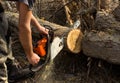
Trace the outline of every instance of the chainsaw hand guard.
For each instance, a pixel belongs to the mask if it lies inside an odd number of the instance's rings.
[[[47,25],[42,25],[49,30],[48,36],[49,34],[50,44],[53,40],[54,36],[54,31],[51,26]]]

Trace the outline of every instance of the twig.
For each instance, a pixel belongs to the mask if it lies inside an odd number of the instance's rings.
[[[66,15],[67,21],[69,25],[73,25],[73,24],[70,14],[71,12],[67,5],[64,4],[66,4],[65,0],[62,0],[63,4],[64,5],[66,5],[64,7]]]
[[[57,13],[67,5],[72,2],[74,1],[72,0],[68,2],[67,2],[61,7],[52,14],[48,20],[50,19]]]

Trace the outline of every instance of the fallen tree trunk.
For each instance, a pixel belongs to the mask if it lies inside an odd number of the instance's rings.
[[[38,21],[39,21],[41,25],[48,25],[52,27],[55,31],[55,36],[62,37],[64,38],[64,49],[67,51],[69,51],[73,53],[79,53],[81,50],[81,46],[82,32],[78,29],[73,29],[66,27],[62,26],[52,23],[50,23],[50,22],[38,19]],[[19,63],[20,61],[20,65],[23,67],[29,64],[26,58],[25,53],[21,44],[18,37],[18,27],[17,29],[18,23],[18,14],[14,13],[12,13],[8,12],[7,14],[6,12],[7,19],[8,17],[9,27],[11,27],[12,45],[13,53],[14,57],[18,60]],[[39,34],[40,34],[36,28],[34,28],[32,29],[33,33],[33,42],[34,44],[34,40],[38,39],[39,41]]]
[[[120,64],[120,34],[110,34],[106,32],[90,32],[86,33],[86,35],[83,39],[82,46],[84,54],[88,55],[89,56],[102,59],[115,64]]]
[[[55,32],[55,36],[62,37],[63,37],[65,42],[64,41],[65,46],[64,44],[65,47],[64,48],[69,51],[73,53],[79,53],[81,50],[81,46],[82,32],[78,29],[74,29],[62,26],[52,23],[51,23],[47,21],[38,19],[38,21],[39,21],[41,25],[47,25],[51,27],[54,31]],[[12,26],[17,27],[18,23],[18,20],[17,22],[18,18],[18,15],[14,13],[15,14],[11,13],[6,13],[8,17],[9,25]],[[38,36],[39,36],[40,32],[38,32],[38,30],[34,27],[33,29],[32,27],[33,35],[37,34],[35,35]],[[18,32],[17,30],[16,32]]]
[[[82,42],[82,47],[84,54],[85,54],[91,57],[94,57],[105,60],[111,63],[118,64],[120,64],[120,25],[119,27],[120,23],[117,21],[116,20],[113,15],[107,12],[103,11],[99,11],[97,14],[96,21],[95,19],[95,24],[96,30],[92,31],[86,32]]]
[[[50,23],[50,22],[38,19],[38,21],[39,21],[41,25],[46,25],[51,26],[51,29],[52,27],[54,31],[55,29],[55,36],[57,36],[61,38],[62,36],[64,40],[64,49],[73,53],[79,53],[81,50],[81,46],[82,32],[78,29],[73,29],[66,27],[62,26],[52,23]],[[29,64],[26,58],[25,53],[22,47],[18,37],[18,27],[17,29],[18,23],[18,14],[14,13],[7,12],[9,13],[6,13],[8,19],[9,25],[10,29],[11,28],[12,44],[12,48],[14,57],[18,60],[18,63],[19,61],[22,68],[23,66],[23,68],[29,65]],[[39,80],[39,76],[41,79],[45,79],[46,75],[40,73],[43,73],[44,68],[42,68],[41,71],[38,72],[33,79],[33,81],[31,81],[30,77],[28,80],[24,80],[27,81],[29,83],[33,83],[34,80],[34,82],[38,80]],[[38,39],[39,38],[39,34],[40,34],[36,28],[34,28],[32,29],[33,33],[33,41],[34,43],[34,39]],[[35,82],[38,83],[40,82]]]

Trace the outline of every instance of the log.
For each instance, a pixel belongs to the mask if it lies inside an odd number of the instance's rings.
[[[85,36],[84,38],[83,36],[82,47],[84,54],[88,56],[97,58],[102,59],[114,64],[120,64],[120,34],[114,33],[116,34],[109,34],[111,33],[101,31],[99,32],[95,31],[97,32],[92,31],[91,32],[87,32]]]
[[[65,43],[64,41],[65,47],[64,48],[69,51],[73,53],[79,53],[81,50],[81,46],[82,32],[81,33],[80,29],[74,29],[62,26],[52,23],[51,23],[47,21],[38,19],[40,20],[38,20],[41,24],[42,25],[47,25],[51,26],[51,29],[52,27],[54,31],[55,29],[54,33],[55,31],[55,36],[63,37],[65,41]],[[17,28],[18,23],[17,18],[18,20],[18,15],[17,14],[7,13],[6,12],[7,16],[10,26],[16,26]],[[40,33],[38,31],[35,27],[32,28],[33,34],[33,35],[36,34],[39,36]]]
[[[100,8],[108,11],[113,11],[119,4],[119,0],[101,0],[100,3]]]
[[[118,6],[114,9],[113,14],[116,20],[120,22],[120,14],[119,16],[120,10],[120,5]]]
[[[75,53],[79,53],[81,50],[81,46],[82,32],[78,29],[73,29],[66,27],[62,26],[52,23],[51,23],[47,21],[38,19],[38,20],[41,24],[42,25],[48,25],[52,27],[55,31],[55,36],[62,37],[63,37],[65,41],[64,42],[65,46],[64,47],[65,50]],[[12,35],[11,33],[12,45],[13,55],[17,60],[20,64],[21,67],[23,68],[29,65],[29,64],[26,58],[25,53],[22,47],[18,37],[18,27],[17,29],[18,21],[18,14],[9,12],[6,12],[7,18],[8,18],[9,26],[11,29]],[[40,80],[46,79],[46,73],[45,75],[43,71],[47,72],[46,71],[49,69],[46,69],[49,65],[50,64],[46,65],[38,72],[36,74],[34,77],[24,80],[26,81],[22,80],[24,81],[20,83],[22,83],[26,82],[31,83],[38,83],[40,82]],[[37,35],[41,34],[35,29],[37,28],[33,28],[33,30],[32,28],[33,34],[37,34]],[[39,39],[38,36],[34,35],[32,36],[34,36],[33,41],[34,43],[34,39]],[[52,67],[51,64],[50,66]],[[50,68],[49,71],[50,73]],[[32,79],[33,81],[30,80]],[[39,82],[38,81],[39,79]]]
[[[73,24],[73,22],[70,15],[71,12],[68,6],[65,5],[65,3],[66,5],[66,1],[64,0],[62,0],[63,4],[64,5],[66,6],[64,7],[65,11],[67,20],[67,22],[71,27]]]
[[[66,49],[73,53],[79,53],[81,50],[81,41],[83,36],[82,32],[78,29],[73,29],[68,32],[66,37],[64,37],[66,43],[65,44]]]
[[[83,36],[82,45],[82,49],[84,54],[88,56],[97,58],[102,59],[111,63],[116,64],[120,64],[120,25],[119,21],[117,21],[114,17],[114,15],[106,11],[98,11],[96,17],[95,24],[95,28],[96,26],[95,30],[90,31],[86,32],[84,38]]]
[[[107,31],[109,29],[114,31],[118,31],[119,33],[120,29],[120,23],[114,16],[114,14],[112,14],[106,11],[102,10],[103,11],[98,11],[96,15],[95,24],[96,30],[103,31]]]

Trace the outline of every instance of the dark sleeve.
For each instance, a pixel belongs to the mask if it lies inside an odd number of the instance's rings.
[[[29,9],[32,9],[35,2],[35,0],[18,0],[18,1],[23,3],[27,5],[28,5]]]
[[[28,5],[29,9],[32,9],[35,2],[35,0],[4,0],[7,1],[16,1],[21,2],[27,5]]]
[[[1,3],[0,4],[0,13],[4,12],[4,9]]]

